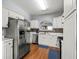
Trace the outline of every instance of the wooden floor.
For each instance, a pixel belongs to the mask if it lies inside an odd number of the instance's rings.
[[[28,54],[22,59],[48,59],[48,56],[49,48],[41,48],[37,46],[39,45],[36,45],[32,44],[31,46],[31,50],[30,50],[29,54]]]

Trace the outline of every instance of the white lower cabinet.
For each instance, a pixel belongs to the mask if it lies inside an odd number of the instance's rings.
[[[58,47],[57,44],[57,36],[56,35],[44,34],[40,33],[38,39],[38,44],[43,45],[54,47]]]
[[[11,38],[10,40],[8,39],[9,40],[4,40],[2,46],[3,51],[2,49],[3,56],[2,54],[2,59],[13,59],[13,40]]]

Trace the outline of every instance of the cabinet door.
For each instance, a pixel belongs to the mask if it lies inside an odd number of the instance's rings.
[[[66,15],[71,11],[75,9],[76,9],[76,0],[64,0],[64,17]]]
[[[6,59],[13,59],[13,46],[12,41],[10,41],[6,43],[6,47],[7,47],[6,52],[7,54],[6,53],[7,57]]]
[[[2,27],[8,27],[8,10],[4,8],[2,8]]]
[[[39,24],[38,20],[32,20],[31,23],[31,28],[39,28]]]
[[[63,36],[64,40],[63,38],[62,51],[62,59],[76,59],[76,13],[74,12],[73,14],[68,17],[64,23],[64,27]]]
[[[76,9],[77,2],[76,4],[77,0],[73,0],[73,9]]]
[[[13,59],[13,44],[12,40],[10,41],[4,41],[3,44],[3,59]]]
[[[71,9],[72,11],[72,4],[73,0],[64,0],[64,17]]]
[[[53,21],[53,28],[57,28],[57,20],[55,18]]]
[[[59,19],[57,19],[57,28],[62,28],[62,23],[61,18]]]
[[[6,59],[7,56],[5,55],[7,54],[6,51],[6,43],[3,42],[2,45],[2,59]]]
[[[62,18],[60,17],[56,17],[58,18],[54,18],[53,23],[53,28],[62,28]]]

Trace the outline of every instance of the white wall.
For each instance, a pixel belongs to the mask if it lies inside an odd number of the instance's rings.
[[[25,19],[30,20],[30,15],[26,12],[19,6],[12,1],[10,0],[2,0],[2,5],[3,7],[13,11],[19,14],[24,16]]]

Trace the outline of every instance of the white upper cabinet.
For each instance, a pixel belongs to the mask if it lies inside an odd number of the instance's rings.
[[[9,11],[9,17],[11,17],[17,19],[23,19],[24,21],[24,17],[21,15],[20,15],[17,13],[10,10]]]
[[[76,10],[76,0],[64,0],[64,15],[62,16],[66,16],[69,12],[74,10],[75,8]]]
[[[38,20],[32,20],[31,23],[31,28],[39,28],[39,24]]]
[[[24,29],[24,21],[19,20],[18,23],[19,27],[23,27]]]
[[[7,28],[8,26],[8,10],[4,8],[2,8],[2,26],[3,28]]]
[[[63,28],[62,21],[62,17],[57,17],[53,19],[53,28]]]

